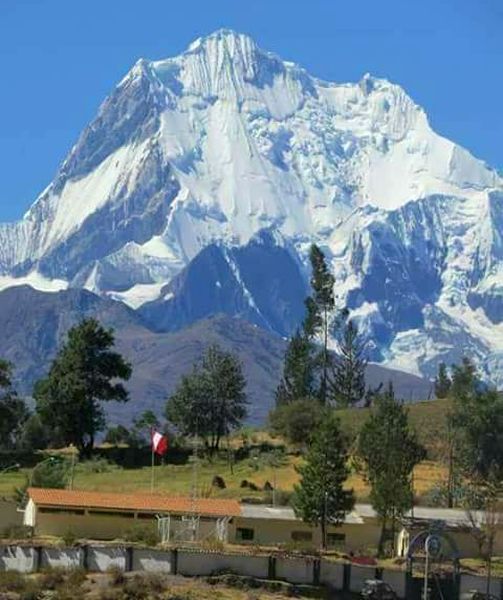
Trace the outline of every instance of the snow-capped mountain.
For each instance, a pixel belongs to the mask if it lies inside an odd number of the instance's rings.
[[[348,305],[373,344],[373,360],[431,377],[439,360],[456,361],[463,354],[471,355],[494,380],[503,385],[503,181],[497,172],[431,129],[426,115],[398,85],[366,75],[356,84],[329,83],[312,77],[303,68],[262,50],[247,36],[223,30],[194,42],[181,56],[160,61],[140,60],[103,103],[95,120],[84,131],[54,179],[19,223],[0,225],[0,288],[25,282],[47,291],[79,286],[124,301],[164,328],[172,329],[217,311],[239,314],[283,334],[290,332],[299,313],[299,292],[305,290],[307,249],[313,241],[323,246],[335,272],[338,303]]]

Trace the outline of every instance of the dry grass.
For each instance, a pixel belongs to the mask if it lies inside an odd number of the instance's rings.
[[[298,475],[295,469],[302,459],[294,454],[288,454],[283,465],[275,469],[259,461],[255,466],[252,460],[246,459],[235,464],[232,469],[225,458],[217,459],[213,462],[201,461],[197,475],[197,487],[201,495],[238,498],[263,495],[262,493],[240,488],[240,484],[245,479],[254,483],[261,489],[267,481],[282,490],[289,491],[298,480]],[[78,468],[75,478],[75,487],[81,489],[126,492],[150,490],[151,467],[133,469],[116,468],[100,473]],[[446,435],[446,415],[449,405],[447,400],[417,403],[409,406],[409,418],[421,441],[428,449],[430,458],[441,456]],[[195,479],[192,464],[178,465],[169,464],[155,467],[156,491],[184,495],[190,493]],[[445,470],[440,463],[429,460],[419,465],[414,473],[416,495],[423,495],[436,483],[445,479]],[[264,431],[250,429],[235,435],[230,443],[235,449],[245,442],[253,445],[266,443],[275,446],[283,445],[284,441]],[[369,409],[353,409],[339,412],[342,428],[349,436],[354,437],[368,416]],[[28,471],[3,473],[0,477],[0,496],[11,496],[14,488],[23,484]],[[353,473],[348,480],[348,487],[354,488],[359,501],[368,497],[368,488],[360,475]],[[220,490],[211,487],[212,478],[216,475],[223,477],[227,488]]]

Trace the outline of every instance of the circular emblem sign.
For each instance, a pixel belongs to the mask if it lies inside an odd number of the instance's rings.
[[[425,541],[425,551],[431,556],[435,557],[440,553],[442,542],[439,536],[435,535],[429,535]]]

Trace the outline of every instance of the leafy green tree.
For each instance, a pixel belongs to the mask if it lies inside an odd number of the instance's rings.
[[[118,353],[113,351],[114,341],[113,330],[104,328],[96,319],[85,319],[69,330],[67,341],[61,349],[53,362],[47,377],[37,382],[34,393],[38,413],[44,425],[50,428],[67,444],[74,444],[82,454],[89,454],[94,445],[96,433],[105,428],[105,416],[102,403],[110,401],[126,402],[130,397],[122,382],[129,379],[132,371],[130,364]]]
[[[345,439],[341,433],[339,419],[332,413],[328,413],[315,433],[304,464],[297,468],[301,480],[294,488],[293,504],[296,515],[314,526],[319,526],[321,530],[322,548],[327,548],[327,528],[329,524],[338,525],[343,522],[347,513],[351,511],[354,505],[354,491],[343,488],[350,472],[347,465],[348,458]]]
[[[344,408],[353,406],[365,399],[366,390],[365,387],[365,370],[367,365],[367,361],[365,357],[365,346],[359,335],[357,325],[350,320],[345,323],[342,333],[339,345],[340,351],[334,362],[331,380],[330,381],[330,397],[338,408]]]
[[[280,435],[293,444],[304,445],[309,442],[313,433],[321,423],[324,413],[324,409],[317,399],[303,399],[293,401],[287,404],[282,404],[269,413],[269,423],[273,432]]]
[[[326,404],[328,391],[328,378],[330,363],[330,353],[328,347],[329,336],[332,318],[335,309],[334,286],[335,281],[327,266],[324,254],[317,245],[313,244],[310,250],[310,260],[312,272],[311,281],[312,295],[306,299],[306,315],[303,326],[306,336],[311,340],[317,340],[321,342],[321,350],[318,357],[319,371],[319,397],[322,404]]]
[[[135,447],[139,445],[138,440],[134,432],[120,424],[116,426],[109,427],[107,431],[104,439],[105,443],[110,444],[116,446],[124,444],[131,447]]]
[[[425,450],[419,443],[408,422],[408,414],[402,403],[396,401],[391,383],[387,391],[377,397],[370,416],[363,426],[359,436],[357,447],[358,457],[362,464],[365,479],[370,485],[370,500],[381,522],[381,533],[378,550],[379,555],[383,555],[385,542],[388,537],[391,539],[392,551],[394,551],[396,524],[413,505],[412,473],[414,468],[425,456]]]
[[[64,489],[68,484],[71,474],[71,461],[55,456],[44,460],[36,465],[32,470],[30,475],[26,477],[25,481],[23,485],[15,489],[15,497],[18,505],[22,506],[26,503],[27,497],[27,491],[29,487],[59,489]]]
[[[447,371],[445,363],[441,362],[438,369],[438,373],[434,383],[434,387],[435,393],[436,398],[441,399],[447,398],[449,394],[451,388],[452,382]]]
[[[200,365],[195,365],[191,374],[183,377],[174,394],[169,398],[166,408],[166,418],[180,430],[183,435],[201,436],[209,450],[213,452],[218,450],[223,439],[241,424],[247,413],[246,382],[239,359],[230,353],[225,352],[217,346],[210,346],[206,352]]]
[[[301,331],[297,331],[291,338],[285,355],[283,373],[282,378],[276,392],[276,407],[300,400],[313,397],[316,393],[315,386],[313,352],[313,344],[305,334]]]
[[[54,438],[54,433],[46,426],[41,421],[40,416],[36,413],[30,415],[28,419],[24,423],[21,436],[21,447],[28,450],[42,450],[48,448],[51,444],[55,447],[62,445],[61,441]]]
[[[23,400],[18,397],[12,387],[11,378],[11,367],[10,363],[0,359],[0,447],[4,449],[13,449],[19,444],[24,425],[29,416],[29,412]]]

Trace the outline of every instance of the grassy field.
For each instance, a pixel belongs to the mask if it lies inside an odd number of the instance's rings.
[[[277,489],[290,493],[298,479],[296,468],[302,459],[294,450],[288,448],[283,461],[274,468],[267,462],[267,454],[255,453],[255,457],[244,459],[232,465],[223,457],[213,460],[201,459],[196,470],[191,463],[179,465],[168,464],[155,466],[155,491],[187,496],[196,485],[199,494],[204,496],[241,498],[264,497],[263,487],[268,482]],[[129,492],[150,490],[151,467],[127,469],[102,462],[76,465],[74,487],[78,489]],[[433,401],[411,405],[409,411],[411,424],[417,431],[422,442],[428,449],[430,456],[439,456],[446,436],[445,416],[448,408],[447,401]],[[416,496],[421,496],[436,483],[446,478],[445,469],[438,461],[428,460],[417,466],[414,475]],[[354,437],[369,414],[368,408],[340,411],[342,428],[350,437]],[[241,446],[245,437],[248,443],[255,447],[264,442],[271,446],[283,444],[283,439],[273,438],[264,431],[249,431],[245,435],[239,434],[231,441],[234,448]],[[22,486],[30,470],[0,474],[0,496],[11,496],[15,486]],[[364,501],[368,496],[368,488],[360,475],[353,472],[348,481],[348,487],[353,488],[359,500]],[[222,477],[226,486],[224,490],[211,487],[214,476]],[[240,487],[244,480],[253,483],[259,490]]]

